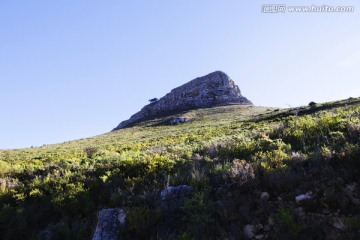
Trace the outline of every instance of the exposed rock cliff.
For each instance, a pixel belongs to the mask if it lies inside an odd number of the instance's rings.
[[[120,129],[142,121],[168,115],[174,113],[193,109],[210,107],[219,105],[240,104],[253,104],[249,100],[242,96],[239,88],[229,76],[220,71],[216,71],[205,76],[197,78],[181,86],[174,89],[156,102],[153,98],[153,102],[145,106],[139,112],[135,114],[128,120],[121,122],[114,130]]]

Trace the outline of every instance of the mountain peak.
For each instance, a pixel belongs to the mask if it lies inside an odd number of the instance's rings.
[[[170,115],[174,113],[193,109],[210,107],[222,105],[241,104],[247,104],[252,105],[251,101],[242,96],[239,88],[231,78],[225,73],[221,71],[216,71],[204,76],[196,78],[174,89],[163,97],[159,99],[151,99],[149,104],[143,107],[139,112],[135,114],[128,120],[122,122],[113,130],[124,128],[136,123],[162,116]]]

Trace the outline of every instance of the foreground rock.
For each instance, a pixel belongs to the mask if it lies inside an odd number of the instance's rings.
[[[117,208],[113,209],[104,209],[98,212],[98,221],[95,232],[93,236],[92,240],[117,240],[118,238],[118,233],[121,225],[124,224],[126,216],[125,212],[121,209]]]
[[[331,225],[337,229],[341,230],[345,230],[346,228],[346,226],[341,218],[335,217],[331,218],[330,221]]]
[[[246,238],[249,239],[253,238],[255,235],[255,227],[253,225],[247,224],[249,225],[245,225],[243,231]]]
[[[135,114],[128,120],[122,122],[113,130],[124,128],[136,123],[162,116],[164,116],[179,112],[193,109],[211,107],[219,105],[240,104],[253,104],[249,100],[242,96],[239,88],[229,76],[219,70],[205,76],[197,78],[181,86],[174,89],[163,97],[158,100],[157,98],[151,99],[151,103],[143,107],[141,111]]]
[[[301,194],[303,195],[299,195],[295,197],[295,200],[296,204],[301,205],[305,205],[303,204],[311,200],[313,198],[310,195],[306,194]]]

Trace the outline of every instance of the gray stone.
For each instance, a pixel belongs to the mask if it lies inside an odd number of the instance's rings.
[[[332,226],[336,228],[337,229],[341,230],[345,230],[346,229],[346,225],[344,223],[340,218],[334,217],[330,220]]]
[[[193,109],[210,107],[222,105],[237,104],[247,104],[252,105],[251,101],[242,96],[239,88],[229,76],[220,71],[216,71],[205,76],[197,78],[181,86],[176,88],[157,101],[151,103],[142,108],[139,112],[135,114],[128,120],[122,122],[113,130],[124,128],[140,122],[158,117],[169,115],[174,113]]]
[[[265,192],[262,192],[261,195],[260,199],[261,197],[261,201],[267,201],[268,200],[270,196],[269,193]]]
[[[184,123],[189,121],[189,119],[187,118],[175,118],[171,120],[170,123],[175,125],[178,124]]]
[[[357,185],[358,184],[354,183],[352,184],[348,184],[345,189],[345,192],[347,196],[353,204],[360,205],[360,199],[355,197],[354,196],[354,192],[356,191]]]
[[[255,235],[254,230],[255,232],[255,227],[253,225],[247,224],[249,225],[245,225],[244,229],[243,229],[245,237],[248,239],[250,239],[254,237]]]
[[[353,182],[355,183],[346,185],[346,190],[352,192],[354,192],[355,191],[357,187],[357,183]]]
[[[299,205],[306,201],[311,199],[311,196],[307,194],[301,194],[303,195],[299,195],[295,197],[295,202]]]
[[[116,209],[104,209],[98,212],[98,221],[95,232],[93,236],[92,240],[118,240],[118,236],[117,236],[121,225],[125,222],[126,215],[124,211],[123,210],[119,208],[114,208]]]

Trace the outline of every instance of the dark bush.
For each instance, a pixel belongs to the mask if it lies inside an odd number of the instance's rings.
[[[159,222],[161,218],[161,212],[158,210],[153,210],[145,206],[138,206],[140,207],[135,207],[131,209],[127,215],[127,226],[128,228],[131,232],[133,236],[133,239],[149,239],[153,235],[155,228],[155,227]]]
[[[186,199],[184,203],[184,207],[181,209],[184,211],[184,215],[183,219],[184,223],[186,223],[188,231],[194,236],[198,237],[202,237],[210,236],[214,233],[215,227],[215,217],[216,209],[213,201],[209,197],[207,193],[203,192],[199,192],[194,194],[191,198]]]
[[[312,101],[308,104],[310,107],[313,107],[317,105],[318,104]]]

